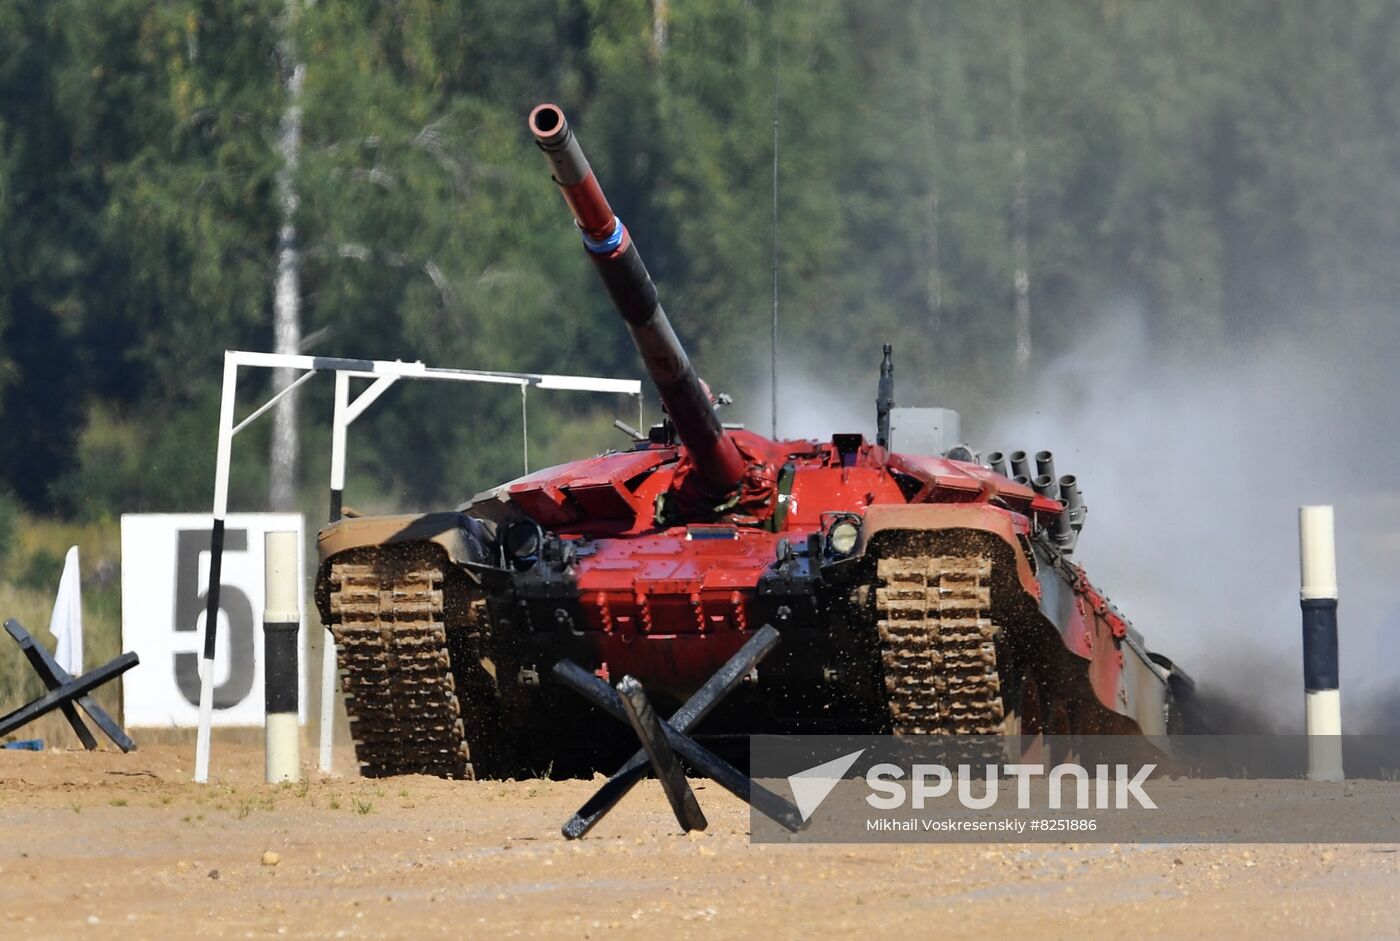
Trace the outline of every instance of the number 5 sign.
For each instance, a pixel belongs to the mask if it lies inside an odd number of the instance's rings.
[[[198,724],[199,670],[208,586],[212,517],[207,514],[124,514],[121,521],[122,559],[122,647],[139,653],[141,664],[130,672],[123,683],[124,721],[129,727],[194,727]],[[230,514],[226,523],[213,701],[215,726],[255,726],[263,722],[263,636],[261,618],[264,596],[264,536],[268,531],[297,531],[299,546],[304,542],[303,518],[297,514]],[[298,559],[298,582],[302,587],[301,607],[304,611],[304,560]],[[304,667],[299,698],[305,722]],[[305,664],[306,635],[303,630],[299,663]]]

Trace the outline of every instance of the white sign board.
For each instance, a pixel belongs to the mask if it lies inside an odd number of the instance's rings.
[[[121,521],[122,559],[122,647],[139,654],[140,664],[123,677],[124,722],[131,727],[194,727],[198,725],[199,675],[209,580],[212,516],[208,514],[123,514]],[[215,658],[213,726],[262,726],[264,717],[262,612],[264,601],[264,536],[271,531],[296,530],[301,551],[298,558],[299,606],[305,611],[304,522],[300,514],[253,513],[227,516]],[[306,722],[306,627],[300,635],[299,720]]]

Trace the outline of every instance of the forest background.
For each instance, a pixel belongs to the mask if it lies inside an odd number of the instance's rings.
[[[1257,666],[1259,649],[1295,644],[1292,510],[1300,501],[1338,504],[1354,614],[1343,660],[1384,691],[1399,668],[1400,436],[1394,363],[1400,348],[1400,7],[1386,0],[1043,0],[701,2],[697,0],[14,0],[0,7],[0,501],[0,604],[42,623],[65,545],[83,543],[91,617],[114,625],[118,607],[116,522],[122,512],[206,510],[211,494],[220,361],[225,348],[284,349],[475,368],[638,377],[639,361],[583,254],[523,120],[537,101],[563,104],[614,204],[636,237],[679,333],[710,384],[737,397],[731,418],[768,431],[775,274],[780,326],[777,430],[786,435],[871,431],[880,344],[895,344],[900,403],[957,406],[977,447],[1054,447],[1094,507],[1084,539],[1084,561],[1156,645],[1208,675],[1222,662]],[[514,389],[404,384],[356,424],[347,501],[365,511],[443,507],[520,473],[520,400]],[[274,480],[270,421],[254,426],[235,448],[234,509],[289,505],[323,517],[331,384],[300,391],[296,459]],[[532,405],[529,446],[535,467],[625,445],[610,420],[636,417],[627,402],[557,393]],[[245,411],[272,379],[261,375],[240,391]],[[1297,672],[1291,648],[1266,677]],[[291,304],[295,334],[276,331]]]

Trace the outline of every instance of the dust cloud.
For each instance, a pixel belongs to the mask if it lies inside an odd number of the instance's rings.
[[[1400,367],[1400,337],[1376,335],[1361,318],[1346,319],[1329,332],[1214,344],[1206,353],[1164,356],[1155,349],[1140,315],[1117,310],[1084,330],[1078,347],[1034,369],[1028,394],[1009,395],[985,418],[964,417],[963,433],[980,452],[1051,449],[1059,472],[1078,475],[1090,511],[1075,557],[1156,649],[1180,664],[1230,717],[1224,724],[1237,731],[1301,731],[1302,693],[1297,553],[1297,506],[1312,503],[1335,504],[1339,561],[1342,698],[1347,732],[1400,732]],[[828,437],[834,431],[862,431],[873,438],[876,359],[867,375],[837,375],[809,361],[781,364],[781,432],[784,437]],[[960,406],[958,401],[908,402],[909,383],[896,383],[899,404]],[[768,431],[767,407],[755,404],[749,427]],[[753,382],[750,402],[767,404],[767,376]]]
[[[1038,372],[1030,397],[996,417],[978,443],[1004,448],[1053,449],[1059,472],[1078,474],[1090,511],[1077,558],[1159,650],[1183,665],[1214,696],[1237,704],[1239,711],[1286,731],[1300,730],[1302,711],[1296,510],[1303,503],[1336,505],[1339,570],[1342,692],[1347,731],[1378,731],[1388,721],[1378,707],[1400,683],[1400,422],[1393,407],[1400,399],[1392,338],[1332,333],[1237,342],[1189,357],[1158,356],[1140,318],[1120,311],[1086,334],[1082,345]]]

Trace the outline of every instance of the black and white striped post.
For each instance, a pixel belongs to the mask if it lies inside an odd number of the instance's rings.
[[[1310,780],[1339,781],[1344,779],[1342,759],[1337,619],[1338,593],[1336,568],[1333,506],[1302,506],[1299,511],[1302,622],[1306,725],[1308,740],[1308,776]]]
[[[356,419],[401,377],[393,374],[377,375],[371,384],[352,399],[350,385],[351,373],[337,370],[335,377],[332,429],[329,506],[328,521],[333,524],[343,518],[348,428]],[[334,722],[335,714],[335,689],[338,673],[335,640],[328,630],[322,634],[322,648],[318,770],[323,774],[331,774],[333,770]],[[484,381],[500,381],[488,376]]]
[[[266,782],[275,783],[300,780],[299,679],[299,645],[301,622],[299,591],[299,539],[296,531],[278,531],[265,534],[265,599],[263,617],[264,643],[265,759]]]
[[[335,376],[332,434],[329,509],[329,522],[334,523],[342,518],[346,460],[347,414],[350,402],[349,374],[338,371]],[[337,658],[334,638],[328,629],[321,632],[322,645],[318,770],[323,774],[331,774],[333,769],[333,752]]]
[[[229,460],[234,433],[233,418],[235,403],[238,365],[232,353],[226,351],[223,370],[219,432],[217,441],[215,490],[213,504],[210,564],[200,670],[199,720],[197,734],[194,782],[207,783],[208,775],[213,703],[213,680],[222,571],[222,560],[227,510],[229,478]]]

